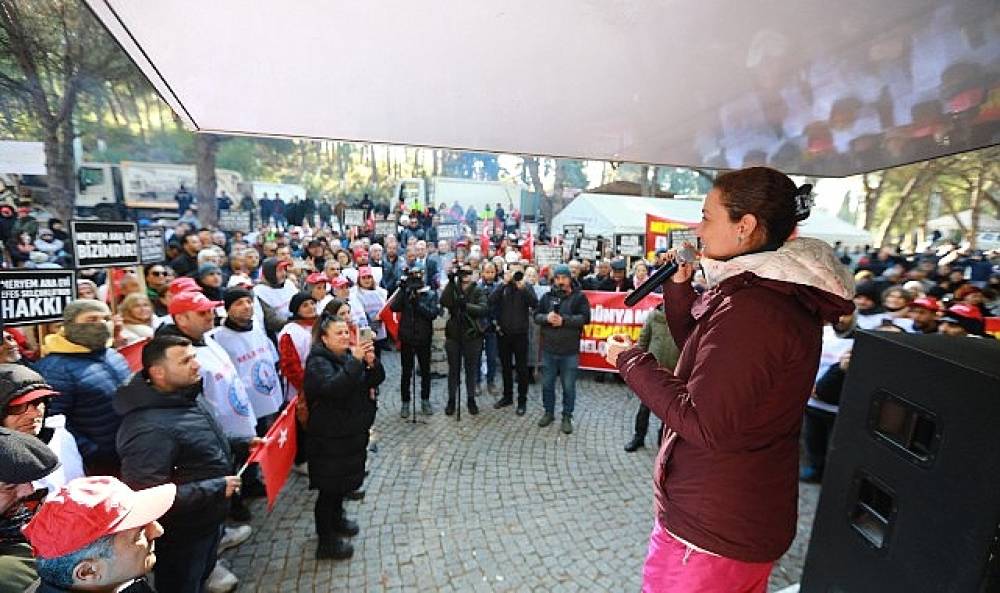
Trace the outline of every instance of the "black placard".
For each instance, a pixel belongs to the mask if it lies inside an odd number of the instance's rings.
[[[29,325],[62,320],[64,307],[76,297],[76,278],[73,270],[0,270],[0,316],[6,325],[11,326]]]
[[[634,257],[645,257],[645,235],[640,233],[633,234],[616,234],[614,237],[615,254],[623,256]]]
[[[71,220],[71,227],[77,268],[110,267],[138,265],[140,263],[137,224],[133,222],[87,221]]]
[[[164,231],[163,227],[148,226],[139,229],[140,252],[140,257],[141,263],[145,265],[150,264],[160,263],[166,260],[164,237]]]

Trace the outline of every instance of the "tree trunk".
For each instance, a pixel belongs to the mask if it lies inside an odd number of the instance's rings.
[[[878,186],[872,186],[869,175],[867,173],[862,176],[862,180],[865,192],[864,201],[860,210],[859,225],[866,230],[870,231],[873,224],[878,202],[882,188],[885,184],[888,171],[883,171]]]
[[[641,165],[639,174],[640,188],[640,195],[646,197],[653,195],[651,189],[650,178],[650,169],[649,165]]]
[[[39,195],[34,201],[38,206],[46,209],[64,221],[69,221],[73,216],[75,201],[75,169],[71,155],[67,162],[65,144],[56,126],[46,127],[44,142],[44,150],[46,158],[46,169],[48,185],[47,195]],[[71,139],[69,153],[72,155]]]
[[[910,200],[915,191],[922,183],[929,166],[930,162],[925,162],[919,166],[918,170],[907,182],[899,199],[893,207],[888,218],[884,222],[879,231],[876,241],[879,246],[883,247],[887,246],[887,241],[891,227],[895,222],[904,207]]]
[[[375,144],[369,144],[370,154],[371,175],[370,180],[370,186],[373,191],[377,189],[378,185],[378,161],[375,152]]]
[[[983,167],[981,164],[976,170],[970,197],[970,227],[966,236],[972,250],[977,248],[977,235],[979,231],[979,224],[980,210],[982,203]]]
[[[198,219],[201,226],[207,228],[216,227],[218,220],[218,215],[216,197],[217,184],[216,171],[216,158],[219,140],[218,136],[211,134],[198,133],[195,138],[196,160]]]

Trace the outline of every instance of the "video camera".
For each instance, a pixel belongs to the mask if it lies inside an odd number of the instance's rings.
[[[407,268],[402,271],[400,278],[400,286],[403,286],[404,291],[411,292],[416,291],[423,287],[423,270],[418,268],[416,269],[411,269]]]
[[[459,267],[455,267],[450,270],[448,274],[449,281],[455,284],[459,284],[462,279],[472,274],[472,270],[463,269]]]

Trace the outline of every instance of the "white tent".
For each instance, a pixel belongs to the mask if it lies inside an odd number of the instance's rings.
[[[941,216],[928,221],[927,226],[929,231],[933,231],[938,230],[946,234],[957,230],[968,229],[971,227],[971,218],[972,210],[964,210],[957,213],[957,217],[962,226],[957,223],[954,216],[950,215]],[[1000,220],[982,213],[980,213],[978,224],[978,231],[1000,231]]]
[[[700,222],[702,199],[666,199],[605,194],[582,193],[571,202],[553,219],[552,232],[561,233],[564,224],[585,224],[585,235],[610,237],[616,233],[645,233],[645,214],[650,214],[692,224]],[[814,209],[809,218],[800,225],[799,235],[819,238],[832,244],[840,240],[845,246],[871,245],[873,241],[869,233],[818,209]]]

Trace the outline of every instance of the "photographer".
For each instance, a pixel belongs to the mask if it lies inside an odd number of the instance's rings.
[[[450,416],[454,413],[459,387],[460,374],[464,363],[465,379],[467,395],[467,406],[470,414],[478,415],[478,407],[475,400],[476,386],[480,360],[483,345],[484,325],[488,312],[487,299],[481,288],[474,282],[472,266],[467,263],[454,265],[448,275],[449,281],[442,294],[441,303],[450,313],[446,328],[446,350],[449,369],[448,374],[448,391],[449,395],[445,413]]]
[[[414,369],[414,355],[420,365],[421,388],[421,413],[430,416],[433,412],[430,401],[431,374],[431,344],[433,333],[432,322],[440,313],[436,291],[424,285],[423,276],[424,268],[418,264],[414,264],[405,270],[400,279],[399,287],[390,301],[390,309],[401,314],[399,322],[398,336],[401,343],[401,418],[409,418],[410,384]]]
[[[516,368],[518,389],[517,416],[525,415],[528,386],[528,334],[530,327],[530,310],[538,307],[538,299],[533,286],[525,281],[524,273],[515,264],[505,277],[505,283],[493,291],[489,296],[489,307],[497,313],[496,324],[503,381],[503,396],[493,407],[497,409],[511,405],[513,401],[513,383],[512,370]]]
[[[554,284],[550,292],[543,295],[534,316],[535,322],[541,326],[541,332],[544,370],[543,375],[543,404],[546,411],[537,424],[541,427],[548,427],[554,420],[556,374],[561,377],[563,392],[563,408],[561,428],[566,435],[573,432],[572,419],[575,402],[575,385],[579,363],[580,338],[583,328],[590,320],[590,305],[586,297],[572,279],[569,266],[560,264],[554,268]]]

